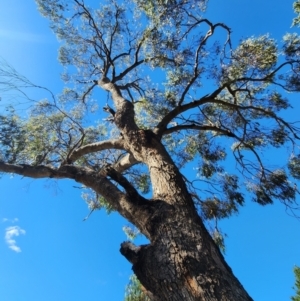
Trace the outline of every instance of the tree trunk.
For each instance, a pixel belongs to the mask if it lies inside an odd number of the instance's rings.
[[[189,300],[225,301],[242,300],[252,300],[232,272],[230,268],[226,263],[222,255],[203,225],[199,217],[193,213],[189,213],[183,208],[172,206],[163,201],[155,201],[157,210],[149,224],[153,225],[151,231],[152,235],[150,244],[138,248],[127,242],[122,244],[121,252],[127,259],[133,263],[133,270],[145,288],[156,295],[156,300],[172,300],[176,301]]]
[[[246,301],[252,300],[234,275],[224,259],[220,251],[207,231],[194,206],[193,202],[180,173],[161,142],[151,134],[139,130],[140,134],[135,132],[135,141],[139,140],[139,149],[134,147],[134,141],[130,141],[131,149],[134,155],[138,151],[137,157],[141,158],[148,165],[152,182],[154,199],[150,201],[152,207],[149,211],[149,217],[143,228],[139,228],[142,233],[146,233],[151,243],[148,245],[137,247],[128,242],[122,244],[121,252],[133,265],[133,270],[144,287],[154,295],[156,300],[169,300],[180,301],[184,300],[227,301]],[[147,139],[138,136],[144,137],[150,135]]]
[[[139,129],[135,122],[133,105],[122,97],[118,88],[106,78],[98,82],[104,89],[111,92],[117,109],[114,118],[115,123],[121,132],[120,139],[83,146],[70,154],[65,162],[58,168],[43,165],[13,164],[0,161],[0,171],[8,173],[13,173],[33,178],[69,178],[81,183],[103,196],[113,209],[117,211],[130,222],[137,226],[142,233],[149,239],[151,244],[137,247],[127,242],[122,244],[121,252],[133,265],[133,269],[138,278],[147,291],[151,293],[152,299],[162,301],[166,300],[179,301],[187,300],[220,301],[247,301],[252,300],[232,272],[205,227],[197,211],[181,174],[161,141],[161,137],[150,130]],[[87,167],[71,164],[75,159],[87,152],[101,150],[105,147],[123,149],[129,155],[122,158],[114,165],[107,164],[97,171]],[[135,188],[122,173],[135,162],[142,162],[149,170],[152,186],[153,196],[150,201],[141,196]]]

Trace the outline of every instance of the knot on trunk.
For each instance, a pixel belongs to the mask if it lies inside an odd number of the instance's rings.
[[[134,119],[135,118],[135,114],[134,107],[132,103],[124,99],[125,100],[120,101],[120,103],[116,105],[117,110],[114,116],[114,120],[116,125],[121,131],[136,130],[138,129]]]
[[[127,241],[128,242],[123,242],[121,245],[120,251],[123,256],[130,262],[133,264],[135,264],[138,262],[140,250],[141,250],[141,247],[136,246],[132,243]]]

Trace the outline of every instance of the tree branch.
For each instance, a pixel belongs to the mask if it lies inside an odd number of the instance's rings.
[[[79,172],[79,168],[72,166],[65,166],[59,169],[55,169],[50,166],[41,165],[37,166],[33,166],[25,164],[11,164],[0,162],[0,172],[17,174],[25,177],[36,178],[34,179],[43,178],[55,178],[59,179],[66,178],[75,179],[75,175]]]
[[[114,102],[116,108],[116,112],[115,116],[114,121],[116,125],[121,131],[122,133],[125,129],[126,131],[133,130],[138,130],[138,126],[136,125],[134,117],[135,115],[134,108],[133,104],[124,98],[118,86],[110,81],[107,77],[98,80],[98,85],[103,89],[111,93],[111,96]]]
[[[170,133],[176,132],[182,130],[189,130],[187,129],[196,130],[207,131],[207,130],[211,131],[215,131],[223,134],[229,137],[235,137],[235,136],[231,131],[219,128],[220,127],[206,125],[200,126],[195,124],[191,124],[189,125],[179,125],[171,128],[167,128],[163,133],[163,135],[172,134]]]
[[[216,100],[215,98],[214,103],[221,104],[225,106],[233,108],[237,110],[252,110],[260,112],[264,115],[272,118],[278,122],[278,123],[283,125],[289,129],[294,136],[295,139],[300,139],[300,138],[290,124],[275,114],[274,112],[268,111],[260,107],[256,107],[251,105],[249,106],[241,106],[236,104],[230,103],[217,99]]]
[[[113,140],[109,140],[88,144],[83,146],[79,148],[74,150],[71,154],[68,159],[68,163],[70,164],[70,163],[74,162],[81,157],[87,154],[96,152],[108,149],[118,149],[125,150],[124,143],[124,141],[120,139],[115,139]]]
[[[93,85],[88,88],[87,91],[86,90],[82,97],[82,102],[85,103],[85,100],[87,96],[98,84],[97,82],[94,82]]]
[[[115,171],[109,172],[109,175],[124,188],[128,193],[126,194],[118,189],[107,177],[88,168],[77,167],[72,165],[65,165],[57,169],[45,165],[35,166],[24,164],[8,164],[0,161],[0,172],[17,174],[23,176],[37,179],[40,178],[53,178],[60,179],[67,178],[72,179],[92,189],[98,194],[103,196],[110,205],[124,217],[129,221],[141,229],[146,229],[145,225],[150,217],[151,213],[151,203],[139,195],[132,185],[121,175]],[[151,235],[147,232],[143,233],[148,237]],[[129,184],[132,188],[130,190]]]
[[[132,167],[134,165],[140,162],[136,160],[133,155],[129,153],[130,154],[127,154],[123,157],[116,163],[113,166],[113,167],[117,172],[121,173]]]
[[[94,190],[98,194],[103,196],[108,203],[126,219],[137,227],[143,230],[142,232],[146,237],[150,238],[151,236],[150,218],[153,213],[153,203],[140,196],[132,185],[120,174],[115,171],[114,172],[110,166],[107,170],[103,170],[99,173],[94,172],[87,175],[86,173],[79,173],[75,180]],[[106,177],[109,176],[123,187],[125,186],[128,189],[125,189],[127,193],[123,192]]]
[[[146,201],[146,199],[142,197],[131,183],[120,173],[110,166],[109,166],[103,170],[101,173],[105,172],[106,175],[110,177],[116,182],[120,185],[125,189],[126,193],[130,198],[135,200],[137,202],[143,201],[142,202]]]
[[[196,51],[195,58],[194,68],[193,72],[193,76],[188,83],[183,92],[178,103],[179,106],[181,106],[183,102],[186,95],[192,86],[193,84],[197,79],[201,72],[200,71],[198,67],[199,67],[199,55],[202,48],[207,42],[210,37],[213,36],[216,27],[220,27],[224,28],[228,31],[229,37],[230,37],[230,30],[227,26],[222,23],[218,23],[214,25],[209,21],[206,19],[202,19],[197,22],[197,24],[202,24],[200,23],[204,22],[210,26],[208,27],[210,27],[205,36],[200,43]],[[229,39],[229,44],[230,42],[230,38]]]
[[[89,20],[90,26],[94,29],[97,36],[103,47],[103,50],[105,54],[106,58],[106,63],[104,69],[104,75],[106,76],[107,73],[110,65],[114,66],[111,58],[111,54],[110,50],[106,44],[103,38],[103,34],[102,33],[99,29],[96,22],[95,21],[89,10],[87,8],[83,2],[81,4],[78,0],[74,0],[77,5],[83,9],[85,15]]]
[[[171,111],[167,114],[165,116],[158,124],[153,131],[158,137],[161,137],[167,126],[169,122],[170,122],[180,114],[188,110],[210,102],[214,102],[216,96],[217,97],[228,85],[228,83],[226,83],[221,86],[212,93],[204,96],[198,100],[195,100],[189,103],[179,106],[176,107]]]

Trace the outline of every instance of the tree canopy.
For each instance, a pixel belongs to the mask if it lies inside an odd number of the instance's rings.
[[[99,86],[99,78],[109,78],[110,82],[118,85],[119,91],[134,107],[136,124],[141,129],[151,129],[164,143],[178,166],[182,168],[198,157],[197,170],[202,187],[206,182],[209,188],[201,191],[201,200],[193,182],[187,183],[202,216],[207,219],[228,217],[244,203],[244,194],[238,190],[242,182],[257,202],[264,205],[278,199],[291,207],[297,191],[294,183],[288,179],[287,168],[269,168],[259,153],[270,147],[279,148],[287,144],[291,145],[288,167],[291,175],[296,179],[300,177],[299,165],[300,159],[296,144],[299,137],[297,124],[288,122],[281,117],[281,112],[291,107],[285,92],[299,92],[299,73],[298,53],[299,37],[295,34],[287,34],[282,45],[267,36],[253,37],[242,40],[236,48],[231,47],[231,29],[222,23],[213,24],[203,17],[206,1],[128,1],[103,3],[98,9],[92,9],[82,1],[37,1],[41,13],[50,20],[51,27],[62,43],[59,53],[60,62],[65,66],[65,72],[62,76],[66,83],[66,89],[57,97],[53,95],[34,104],[27,119],[19,118],[12,107],[1,118],[1,160],[11,164],[49,164],[55,168],[67,163],[99,170],[106,164],[125,164],[126,173],[143,192],[149,192],[149,177],[142,167],[127,168],[138,162],[124,162],[133,159],[124,151],[117,127],[112,123],[115,109],[109,105],[110,100],[101,103],[94,98],[93,93]],[[19,89],[35,85],[2,64],[2,89]],[[95,122],[87,125],[86,116],[96,112],[101,105],[108,114],[106,123]],[[240,174],[233,174],[223,167],[226,159],[235,161]],[[101,83],[102,88],[112,93],[112,89]],[[215,191],[215,186],[223,191]]]
[[[94,9],[83,1],[36,0],[40,11],[50,22],[50,26],[60,40],[59,59],[65,70],[62,76],[66,86],[58,97],[47,89],[35,85],[2,61],[0,89],[18,91],[30,100],[26,88],[42,88],[46,98],[39,101],[33,101],[28,115],[19,115],[11,105],[0,116],[0,170],[5,173],[14,173],[33,178],[69,178],[81,183],[87,190],[84,197],[92,211],[101,208],[117,211],[138,228],[146,237],[151,238],[154,230],[147,227],[145,220],[136,218],[146,216],[145,207],[140,205],[155,199],[187,208],[194,207],[205,224],[234,215],[245,202],[245,196],[250,195],[253,201],[261,205],[271,204],[278,200],[295,213],[298,189],[295,181],[300,179],[299,124],[284,117],[284,111],[293,109],[287,94],[300,92],[300,68],[299,51],[300,37],[294,33],[287,33],[280,43],[266,35],[246,38],[234,46],[231,40],[232,31],[227,24],[213,23],[205,18],[206,0],[151,1],[104,1]],[[289,152],[284,165],[279,166],[263,155],[271,150],[284,148]],[[197,168],[197,179],[185,177],[184,172],[191,164]],[[224,246],[222,236],[217,228],[210,233],[220,247]],[[178,188],[184,194],[186,188],[193,203],[178,194]],[[101,109],[108,115],[103,122],[97,117]],[[298,1],[293,8],[299,14]],[[300,22],[295,17],[294,26]],[[99,94],[99,87],[106,93]],[[133,262],[131,255],[125,254]]]

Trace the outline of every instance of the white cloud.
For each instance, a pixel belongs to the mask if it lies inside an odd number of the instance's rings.
[[[16,241],[12,238],[15,236],[19,236],[21,234],[25,235],[26,231],[22,229],[18,226],[10,226],[12,227],[7,227],[5,230],[5,240],[7,244],[10,249],[16,252],[21,252],[21,248],[16,245]]]
[[[19,221],[19,219],[17,218],[10,219],[8,218],[3,218],[2,221],[3,223],[6,222],[14,223]]]
[[[12,30],[8,29],[0,29],[0,37],[7,39],[14,40],[22,42],[31,42],[36,43],[43,42],[47,42],[46,37],[40,34],[33,33],[29,32]]]

